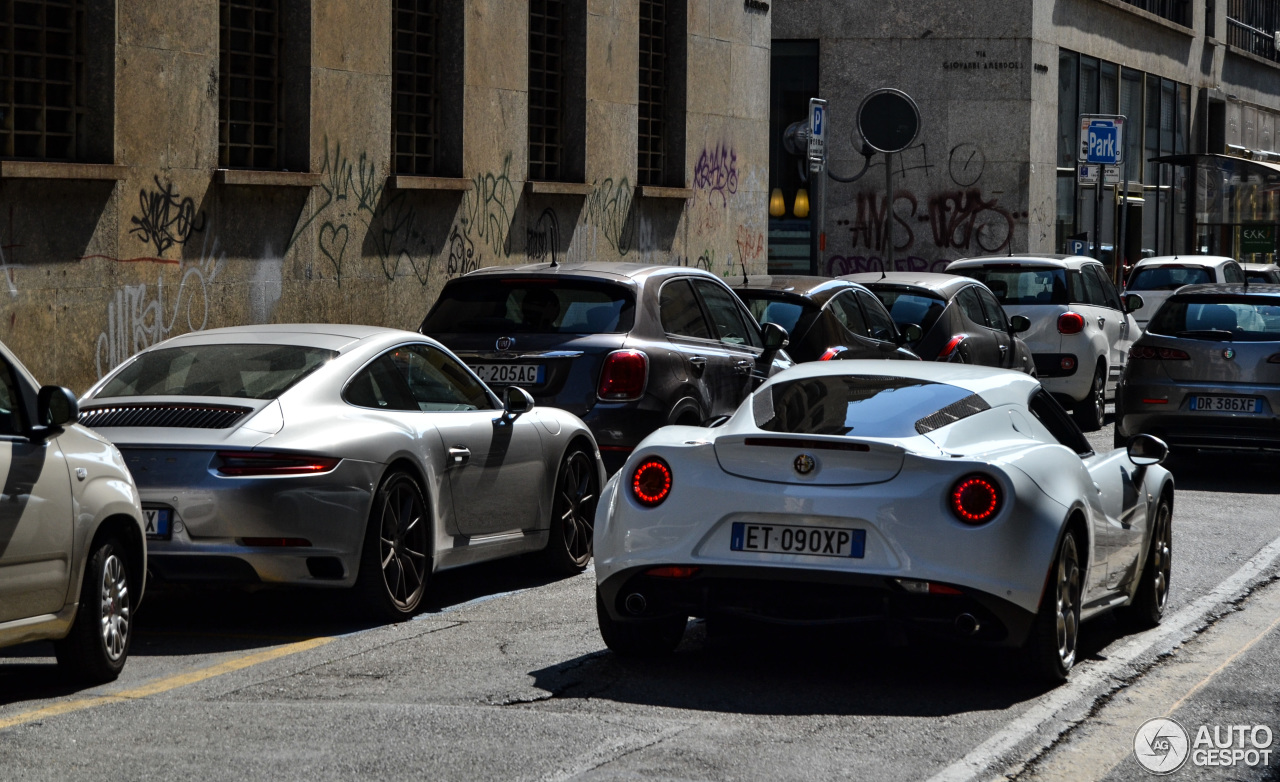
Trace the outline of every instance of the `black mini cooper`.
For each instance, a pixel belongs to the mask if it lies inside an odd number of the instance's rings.
[[[773,324],[762,329],[724,281],[709,272],[685,267],[598,262],[551,266],[545,264],[481,269],[447,283],[419,330],[448,346],[494,389],[517,384],[530,392],[537,403],[562,408],[582,417],[594,433],[607,468],[617,470],[635,446],[654,429],[667,424],[699,425],[731,413],[762,380],[793,364],[785,351],[787,331]]]

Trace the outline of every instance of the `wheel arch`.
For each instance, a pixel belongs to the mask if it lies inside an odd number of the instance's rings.
[[[696,423],[691,425],[700,426],[706,418],[706,414],[700,402],[692,396],[686,395],[679,399],[672,406],[667,418],[668,425],[679,425],[681,421],[692,415],[698,419]]]
[[[126,550],[126,568],[130,583],[138,585],[137,599],[134,604],[135,611],[145,592],[146,558],[146,544],[137,519],[122,513],[106,516],[97,526],[83,559],[77,587],[82,587],[88,561],[92,553],[108,538],[114,536]],[[81,593],[78,588],[75,593],[77,597]]]
[[[1039,603],[1042,605],[1048,593],[1059,550],[1066,536],[1070,534],[1075,537],[1077,544],[1077,554],[1080,559],[1080,566],[1083,573],[1087,574],[1092,560],[1093,547],[1085,512],[1083,506],[1075,505],[1068,513],[1059,531],[1053,550],[1053,557],[1047,566]]]

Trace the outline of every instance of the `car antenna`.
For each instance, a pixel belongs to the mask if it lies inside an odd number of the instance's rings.
[[[740,256],[740,264],[743,271],[743,282],[744,286],[748,284],[748,275],[747,270],[745,266],[745,260]]]
[[[883,280],[887,278],[887,271],[883,259],[882,258],[880,262],[882,273],[882,277],[879,279]]]

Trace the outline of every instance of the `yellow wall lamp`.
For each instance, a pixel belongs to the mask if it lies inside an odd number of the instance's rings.
[[[785,198],[780,188],[775,187],[771,193],[769,203],[769,215],[774,218],[781,218],[785,216],[786,210]],[[806,218],[809,214],[809,200],[806,188],[799,188],[794,199],[792,213],[797,218]]]

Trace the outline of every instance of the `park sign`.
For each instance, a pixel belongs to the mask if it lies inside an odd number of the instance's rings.
[[[1114,166],[1124,163],[1124,133],[1125,117],[1121,115],[1100,115],[1086,114],[1080,116],[1080,124],[1078,162]]]

